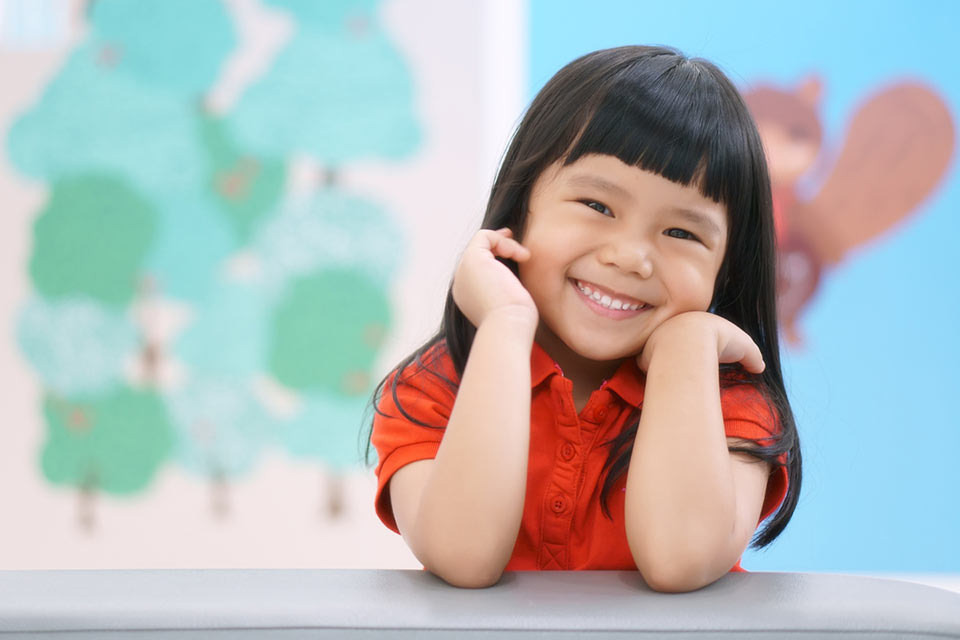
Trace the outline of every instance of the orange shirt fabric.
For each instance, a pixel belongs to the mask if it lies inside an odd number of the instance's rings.
[[[575,410],[571,381],[563,376],[559,367],[539,345],[534,344],[531,356],[532,397],[527,487],[521,524],[514,550],[505,570],[637,570],[627,543],[623,514],[626,473],[619,478],[609,495],[608,504],[612,520],[602,513],[600,497],[610,447],[605,444],[629,427],[634,410],[643,406],[644,377],[633,358],[626,359],[611,378],[594,391],[580,413]],[[393,473],[409,463],[435,457],[445,429],[423,427],[405,417],[395,404],[388,380],[382,392],[374,418],[371,440],[378,453],[376,511],[383,524],[398,533],[387,488]],[[453,407],[456,393],[441,378],[412,364],[404,370],[396,394],[405,413],[426,424],[445,427]],[[758,390],[747,383],[720,390],[726,435],[769,444],[777,424],[776,416]],[[769,478],[760,522],[776,511],[787,491],[787,468],[777,465]],[[443,342],[424,355],[429,368],[457,384],[459,380]],[[731,570],[742,571],[739,561]]]

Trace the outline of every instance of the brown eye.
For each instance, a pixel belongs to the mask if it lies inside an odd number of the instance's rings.
[[[672,228],[667,230],[663,233],[670,237],[681,239],[691,240],[699,242],[700,240],[697,236],[690,232],[684,229],[678,228]]]
[[[612,211],[605,205],[597,201],[588,200],[584,200],[580,202],[582,202],[587,206],[597,211],[606,216],[612,217]]]

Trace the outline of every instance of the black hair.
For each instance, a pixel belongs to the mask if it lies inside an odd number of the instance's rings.
[[[744,330],[759,345],[766,367],[762,374],[748,374],[737,366],[721,366],[721,385],[750,383],[761,391],[779,419],[779,430],[771,439],[730,450],[747,452],[773,465],[787,467],[788,489],[784,501],[753,538],[752,547],[761,548],[773,541],[784,529],[796,507],[801,484],[801,455],[795,422],[786,393],[780,364],[775,287],[776,250],[769,177],[759,134],[742,97],[727,77],[713,63],[665,47],[627,46],[593,52],[564,66],[537,94],[520,123],[505,154],[491,190],[482,229],[510,228],[522,242],[531,189],[542,172],[557,161],[567,165],[588,154],[606,154],[684,186],[695,186],[705,196],[725,206],[729,223],[727,250],[718,274],[710,310]],[[476,331],[453,301],[452,288],[448,293],[440,330],[380,382],[373,395],[374,410],[382,393],[389,390],[404,418],[430,428],[406,413],[397,398],[398,373],[411,365],[443,379],[455,393],[457,383],[432,368],[438,345],[449,354],[458,377],[462,375]],[[610,447],[601,499],[604,513],[611,518],[607,503],[612,486],[627,470],[639,420],[638,410],[621,434],[608,443]],[[509,260],[504,262],[517,274],[517,264]]]

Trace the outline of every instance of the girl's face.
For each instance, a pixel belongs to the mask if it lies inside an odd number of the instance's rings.
[[[531,259],[518,265],[520,280],[530,293],[540,313],[539,342],[555,359],[569,361],[568,355],[594,361],[614,361],[639,354],[653,331],[668,318],[684,312],[708,310],[726,247],[728,222],[725,207],[700,194],[697,188],[680,185],[606,155],[588,155],[567,166],[556,163],[543,172],[532,187],[523,243],[531,252]]]

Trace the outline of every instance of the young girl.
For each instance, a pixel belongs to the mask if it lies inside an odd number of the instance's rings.
[[[801,476],[799,444],[780,369],[774,286],[775,251],[769,179],[756,128],[737,90],[714,65],[669,49],[637,46],[598,51],[576,60],[557,73],[537,95],[516,132],[495,181],[482,226],[464,252],[454,276],[440,331],[380,383],[370,439],[379,456],[376,510],[385,525],[400,533],[424,567],[455,586],[493,585],[506,569],[638,569],[650,587],[663,591],[696,590],[734,569],[760,522],[767,521],[753,541],[760,548],[779,536],[795,509]]]

